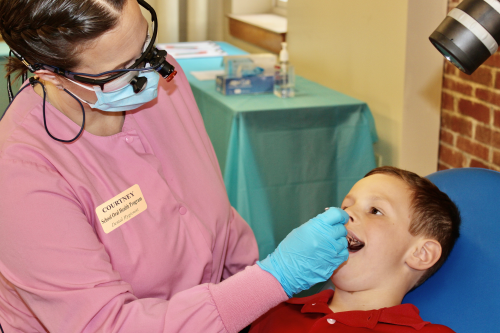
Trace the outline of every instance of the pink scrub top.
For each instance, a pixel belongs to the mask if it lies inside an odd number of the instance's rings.
[[[216,157],[186,77],[174,59],[168,58],[180,72],[171,83],[161,80],[157,99],[138,109],[126,113],[122,132],[104,138],[86,132],[76,141],[69,144],[57,142],[48,136],[43,125],[42,98],[29,86],[18,96],[0,123],[0,323],[6,332],[237,332],[271,308],[287,298],[279,283],[273,276],[254,265],[258,257],[257,245],[251,229],[230,205]],[[95,209],[122,192],[126,192],[138,184],[147,209],[106,234]],[[60,139],[72,139],[80,127],[47,102],[46,107],[47,124],[51,133]],[[132,198],[124,196],[114,201],[117,205]],[[117,207],[109,206],[108,212]]]

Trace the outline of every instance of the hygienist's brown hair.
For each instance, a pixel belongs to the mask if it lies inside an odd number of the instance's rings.
[[[41,63],[68,70],[75,68],[79,62],[78,54],[80,50],[107,31],[116,26],[123,8],[127,0],[0,0],[0,32],[4,40],[10,48],[22,55],[30,64]],[[27,68],[21,61],[14,57],[9,57],[8,62],[5,66],[7,75],[17,72],[16,78],[27,72]]]
[[[410,209],[411,213],[411,218],[409,232],[414,236],[422,235],[434,239],[439,242],[442,248],[442,253],[440,258],[432,267],[428,269],[415,285],[417,287],[430,277],[441,267],[448,257],[459,235],[459,230],[461,221],[459,211],[457,207],[450,198],[429,180],[412,172],[388,166],[373,169],[364,176],[367,177],[376,174],[383,174],[396,177],[404,181],[408,186],[412,192],[411,205]]]

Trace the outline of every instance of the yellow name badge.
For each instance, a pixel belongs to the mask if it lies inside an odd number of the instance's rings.
[[[96,208],[96,212],[103,229],[106,234],[114,230],[147,209],[147,205],[139,186],[136,184]]]

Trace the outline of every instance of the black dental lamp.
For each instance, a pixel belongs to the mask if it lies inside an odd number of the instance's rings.
[[[465,73],[470,75],[484,62],[492,55],[496,52],[500,43],[500,0],[464,0],[455,8],[450,11],[447,16],[429,38],[432,43],[443,55],[448,60]]]

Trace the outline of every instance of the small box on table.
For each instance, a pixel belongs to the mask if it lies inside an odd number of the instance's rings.
[[[218,91],[225,95],[255,94],[266,93],[272,93],[274,85],[274,76],[267,76],[255,75],[257,76],[238,77],[216,76],[216,87]]]

